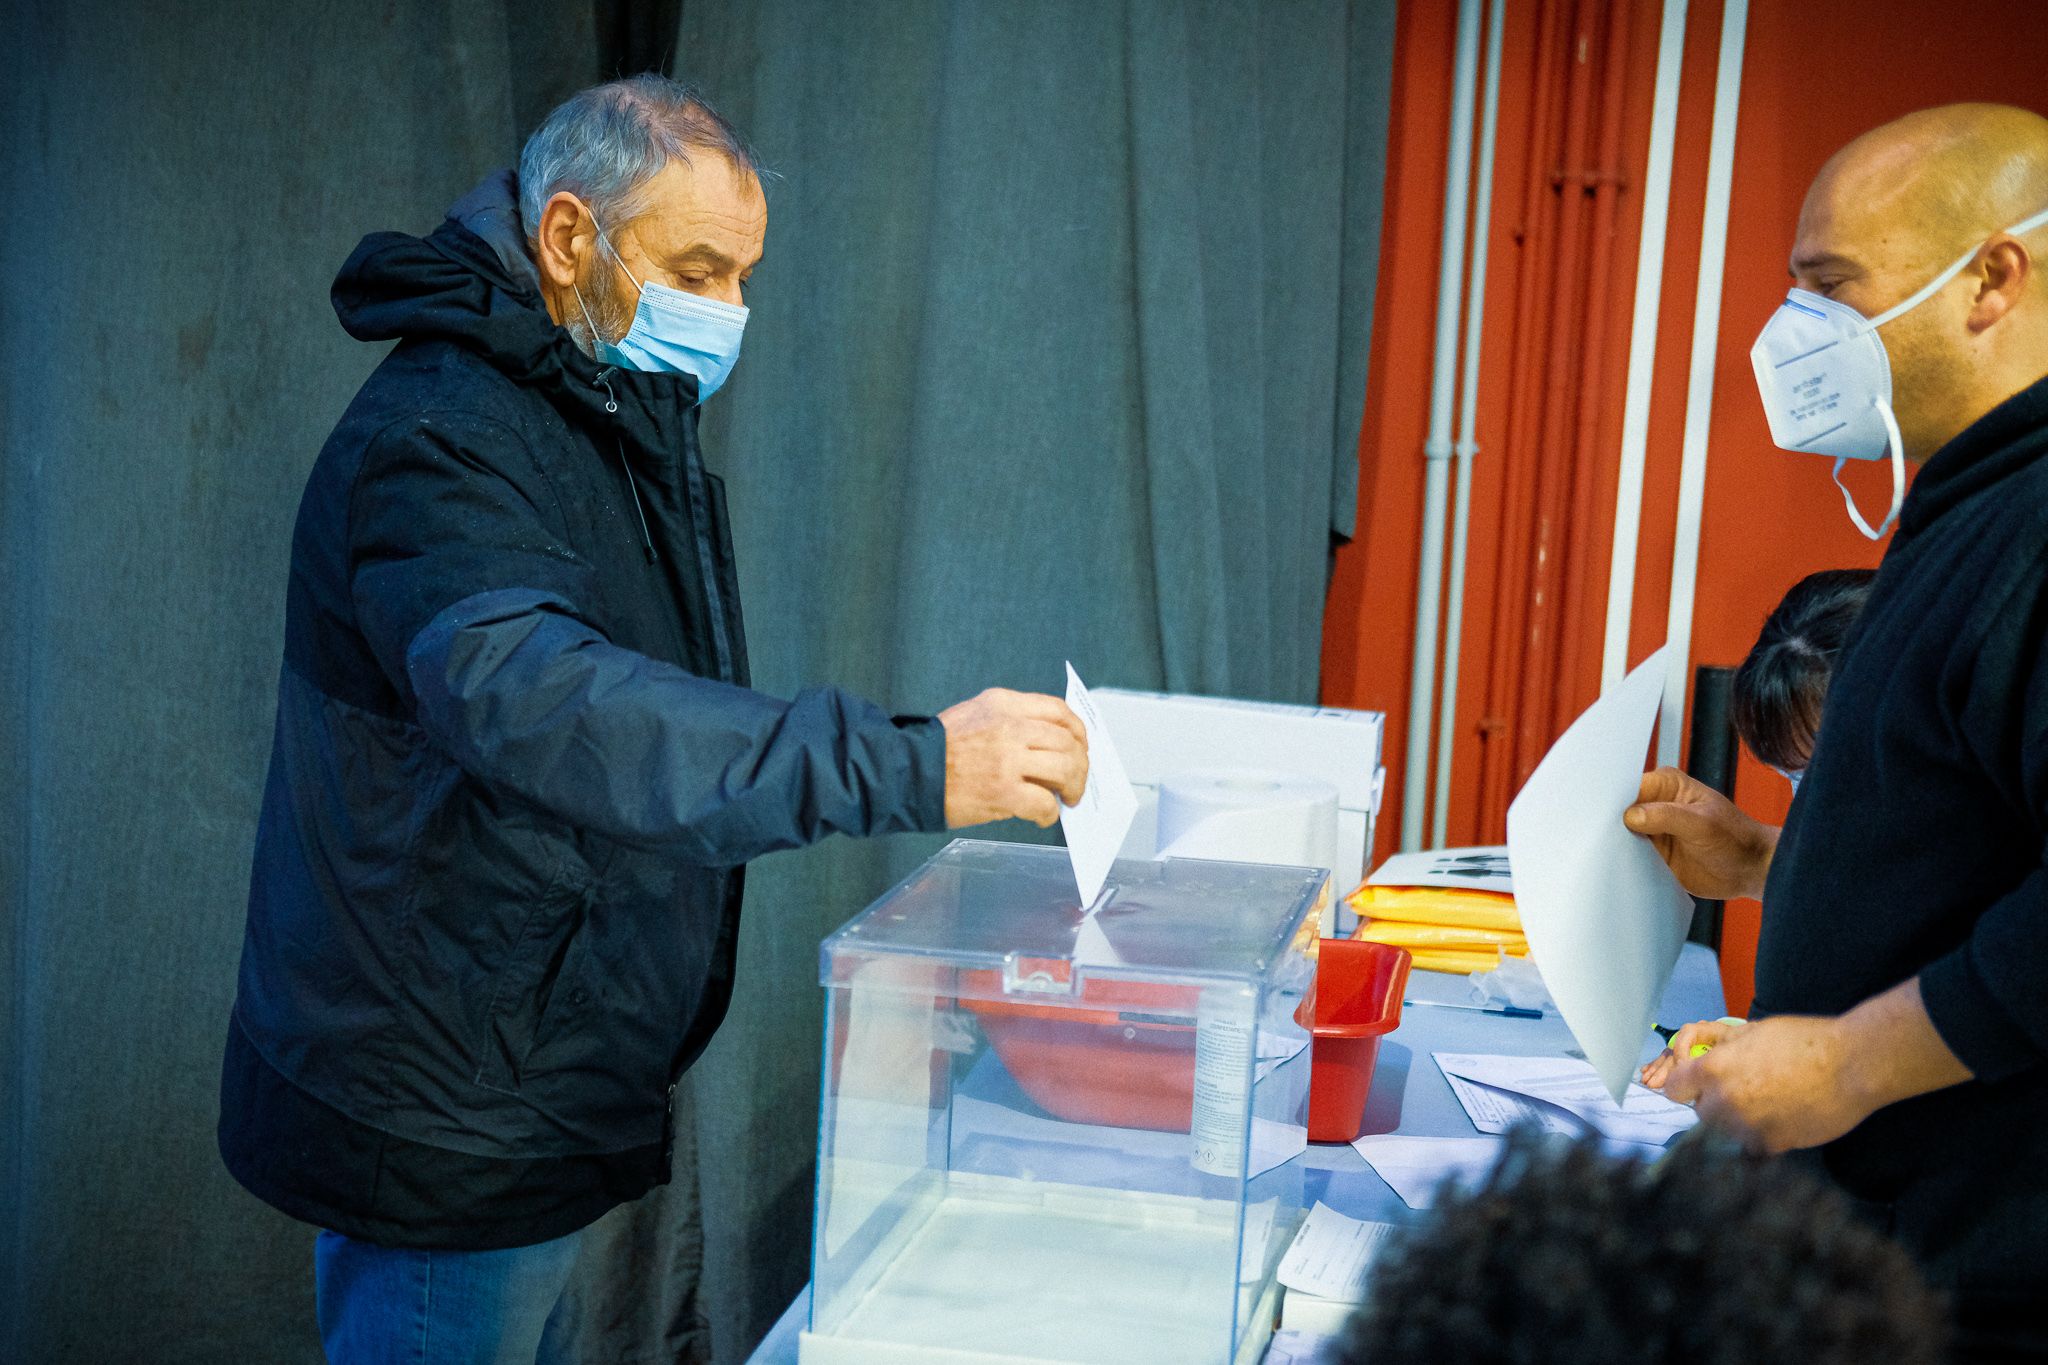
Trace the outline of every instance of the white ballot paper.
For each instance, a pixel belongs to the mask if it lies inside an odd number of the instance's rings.
[[[1084,911],[1092,911],[1138,808],[1138,799],[1106,728],[1070,661],[1067,667],[1067,704],[1081,719],[1088,736],[1089,778],[1081,801],[1072,807],[1060,804],[1060,820]]]
[[[1493,1165],[1504,1143],[1501,1138],[1418,1137],[1391,1135],[1367,1135],[1354,1140],[1353,1147],[1410,1208],[1428,1209],[1440,1184],[1448,1179],[1461,1186],[1476,1184]]]
[[[1325,1335],[1295,1330],[1281,1330],[1274,1335],[1264,1358],[1264,1365],[1323,1365],[1334,1358],[1335,1339]]]
[[[1394,1229],[1392,1224],[1351,1219],[1317,1202],[1304,1221],[1279,1266],[1278,1279],[1286,1288],[1314,1296],[1346,1302],[1362,1302],[1371,1262],[1381,1243]]]
[[[1475,1127],[1485,1134],[1503,1134],[1518,1123],[1533,1122],[1551,1133],[1572,1136],[1582,1133],[1586,1126],[1577,1117],[1552,1105],[1515,1092],[1472,1081],[1447,1069],[1444,1074],[1453,1092]]]
[[[1578,1133],[1589,1127],[1608,1139],[1661,1146],[1697,1122],[1696,1111],[1632,1082],[1618,1105],[1588,1063],[1570,1058],[1435,1053],[1434,1058],[1477,1128],[1484,1132],[1501,1133],[1523,1118],[1534,1118],[1553,1132]]]
[[[1552,747],[1509,808],[1506,827],[1517,903],[1532,955],[1564,1019],[1613,1100],[1618,1103],[1633,1074],[1657,1002],[1669,978],[1692,915],[1693,905],[1648,839],[1627,831],[1621,816],[1636,798],[1666,675],[1666,650],[1660,650],[1585,711]]]

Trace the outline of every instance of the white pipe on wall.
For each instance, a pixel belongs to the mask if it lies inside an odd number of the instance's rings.
[[[1425,447],[1425,483],[1418,563],[1418,581],[1402,803],[1402,849],[1411,850],[1421,847],[1428,792],[1431,722],[1434,701],[1447,494],[1459,305],[1460,263],[1465,243],[1477,61],[1479,0],[1460,0],[1447,161],[1447,175],[1432,372],[1431,416]]]
[[[1490,8],[1470,263],[1467,281],[1458,434],[1455,450],[1457,467],[1444,637],[1444,669],[1437,733],[1430,845],[1445,846],[1455,737],[1473,469],[1477,449],[1476,415],[1498,116],[1504,0],[1493,0]]]
[[[1602,693],[1620,681],[1626,671],[1632,617],[1648,425],[1654,376],[1671,184],[1675,125],[1680,89],[1688,0],[1666,0],[1660,37],[1644,186],[1643,210],[1622,431],[1601,676]]]
[[[1680,481],[1667,632],[1671,653],[1658,729],[1658,763],[1675,766],[1680,759],[1690,651],[1726,242],[1726,236],[1746,28],[1747,0],[1726,0],[1718,63]]]

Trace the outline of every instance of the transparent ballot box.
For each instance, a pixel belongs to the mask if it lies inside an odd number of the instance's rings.
[[[823,943],[820,975],[827,997],[811,1315],[800,1353],[804,1365],[962,1364],[1231,1365],[1259,1360],[1275,1321],[1277,1261],[1301,1220],[1313,1025],[1322,870],[1187,860],[1117,862],[1093,913],[1084,916],[1066,853],[1056,848],[958,840]]]

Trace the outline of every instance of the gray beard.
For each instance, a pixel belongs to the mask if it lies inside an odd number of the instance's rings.
[[[625,334],[631,325],[632,309],[620,300],[617,288],[619,272],[607,253],[600,248],[596,254],[586,282],[572,290],[570,311],[565,326],[573,342],[589,357],[596,359],[596,343],[599,338],[612,343]]]

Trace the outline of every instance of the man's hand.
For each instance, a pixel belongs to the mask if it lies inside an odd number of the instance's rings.
[[[1772,1153],[1819,1145],[1849,1132],[1875,1109],[1852,1080],[1849,1042],[1837,1018],[1778,1015],[1741,1026],[1692,1025],[1672,1039],[1673,1064],[1666,1069],[1659,1087],[1669,1099],[1695,1106],[1703,1122],[1719,1125],[1757,1151]],[[1711,1050],[1697,1058],[1689,1057],[1691,1041],[1714,1042]],[[1680,1046],[1687,1032],[1704,1029],[1721,1029],[1718,1039],[1704,1033]]]
[[[1633,832],[1650,837],[1683,887],[1692,895],[1714,900],[1760,896],[1780,832],[1745,815],[1726,797],[1676,769],[1666,767],[1643,775],[1637,803],[1624,813],[1624,824]]]
[[[1088,776],[1086,733],[1081,721],[1063,701],[1051,696],[990,689],[939,714],[947,738],[945,808],[948,829],[1015,817],[1025,818],[1044,828],[1056,822],[1061,800],[1070,806],[1081,799]]]
[[[1673,1037],[1668,1066],[1662,1056],[1645,1068],[1645,1080],[1677,1102],[1693,1104],[1704,1121],[1722,1125],[1756,1150],[1772,1153],[1818,1145],[1847,1133],[1871,1113],[1891,1103],[1969,1080],[1972,1073],[1946,1046],[1926,1013],[1915,977],[1835,1018],[1791,1015],[1774,1016],[1742,1025],[1692,1024]],[[1712,1042],[1712,1049],[1696,1059],[1688,1056],[1693,1042]]]
[[[1716,1046],[1724,1042],[1742,1024],[1717,1021],[1692,1022],[1681,1028],[1672,1036],[1667,1047],[1641,1069],[1639,1079],[1648,1089],[1663,1090],[1666,1081],[1681,1060],[1690,1060],[1695,1045]]]

